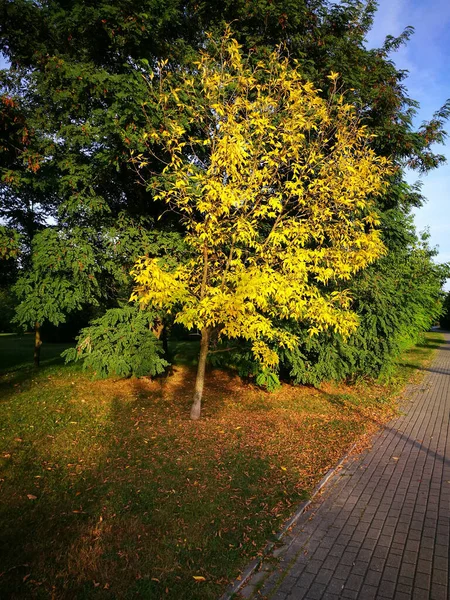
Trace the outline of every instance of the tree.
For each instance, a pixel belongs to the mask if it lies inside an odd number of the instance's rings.
[[[450,329],[450,292],[447,292],[444,299],[443,303],[443,307],[442,316],[440,322],[440,326],[444,329]]]
[[[10,229],[4,226],[0,226],[0,304],[1,308],[0,315],[0,332],[7,332],[11,331],[11,321],[14,316],[15,299],[11,291],[11,286],[15,281],[17,274],[17,257],[20,251],[20,237],[14,229]]]
[[[199,419],[206,360],[212,336],[250,340],[253,352],[264,369],[277,365],[279,356],[269,347],[274,343],[292,349],[297,338],[275,324],[275,319],[291,319],[307,323],[310,335],[330,328],[346,336],[357,327],[357,316],[351,311],[348,291],[331,283],[347,280],[382,254],[384,247],[374,226],[378,223],[373,198],[383,190],[383,180],[391,171],[387,160],[376,156],[368,146],[370,135],[357,121],[353,107],[336,93],[326,102],[312,84],[303,80],[298,71],[278,50],[252,68],[229,31],[218,44],[211,43],[210,51],[203,53],[193,72],[164,72],[150,83],[150,97],[156,95],[165,118],[163,127],[154,128],[151,122],[141,134],[150,155],[160,152],[167,163],[162,176],[148,182],[159,189],[156,196],[182,217],[192,257],[188,263],[169,271],[155,259],[141,258],[133,269],[136,285],[132,298],[141,304],[176,312],[176,322],[201,331],[201,345],[191,418]],[[133,158],[138,169],[147,166],[146,154]],[[333,72],[329,78],[336,83],[339,74]],[[193,123],[198,131],[192,135]]]
[[[443,141],[443,125],[449,113],[448,103],[418,130],[412,125],[417,103],[410,98],[404,85],[406,74],[395,66],[391,54],[409,39],[413,29],[407,27],[397,39],[389,35],[381,48],[366,50],[365,38],[372,25],[377,5],[376,0],[351,0],[334,4],[324,0],[251,0],[160,1],[102,0],[94,2],[57,0],[45,2],[0,0],[0,50],[10,62],[10,69],[0,73],[0,126],[1,182],[0,213],[24,235],[19,273],[32,268],[31,239],[47,226],[49,214],[63,237],[72,229],[83,227],[98,232],[85,238],[99,265],[103,262],[102,245],[96,242],[104,230],[114,228],[117,221],[125,214],[132,230],[137,221],[147,230],[185,233],[174,212],[165,210],[164,201],[154,202],[153,191],[140,184],[162,168],[156,159],[148,154],[148,164],[140,168],[138,179],[128,159],[130,148],[138,154],[146,149],[137,133],[146,125],[141,105],[146,102],[146,114],[153,116],[155,129],[163,125],[164,116],[157,104],[151,105],[144,75],[151,70],[157,74],[158,61],[165,58],[174,71],[190,64],[198,49],[205,46],[205,31],[223,32],[223,22],[231,22],[236,38],[255,63],[266,57],[278,42],[285,43],[291,57],[300,59],[302,75],[323,91],[323,97],[333,96],[334,82],[327,77],[331,71],[339,71],[346,102],[356,106],[361,122],[375,135],[368,142],[377,155],[390,158],[397,168],[390,176],[390,185],[375,199],[380,210],[403,209],[406,218],[409,207],[423,203],[419,190],[404,183],[405,164],[421,172],[437,167],[444,158],[434,151],[433,143]],[[107,288],[108,301],[101,310],[119,306],[125,288],[115,283]],[[41,301],[36,294],[36,313]],[[41,286],[41,294],[52,288]],[[122,228],[123,240],[129,236]],[[153,255],[163,254],[163,247]],[[127,260],[120,267],[127,270]],[[50,307],[51,297],[44,300]]]
[[[395,363],[402,351],[418,341],[422,333],[430,328],[441,317],[443,296],[442,287],[450,273],[450,265],[433,263],[436,251],[429,247],[427,233],[417,236],[412,217],[406,220],[404,214],[397,210],[384,212],[380,229],[388,231],[390,252],[356,275],[351,283],[353,307],[359,318],[360,327],[345,340],[338,334],[326,332],[314,338],[308,338],[305,329],[291,323],[291,330],[297,334],[301,342],[294,350],[281,352],[280,362],[295,383],[319,385],[323,380],[339,380],[358,377],[387,378],[395,371]]]
[[[88,328],[83,329],[79,335],[77,347],[66,350],[63,354],[67,361],[84,359],[83,368],[93,370],[97,377],[106,377],[112,374],[121,377],[129,377],[133,375],[137,377],[152,376],[162,373],[169,363],[160,356],[164,351],[155,333],[154,325],[158,320],[158,315],[148,311],[144,311],[135,306],[126,306],[108,310],[103,316],[93,321]]]

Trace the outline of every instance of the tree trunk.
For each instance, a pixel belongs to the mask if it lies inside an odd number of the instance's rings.
[[[205,376],[206,361],[209,348],[210,328],[204,328],[201,333],[201,340],[199,360],[195,385],[195,390],[193,402],[190,414],[190,418],[197,421],[200,417],[201,409],[201,404],[203,392]]]
[[[165,374],[167,377],[172,376],[174,372],[173,367],[173,362],[174,356],[170,349],[169,344],[169,334],[170,330],[168,325],[164,323],[164,327],[162,332],[161,337],[164,353],[164,358],[170,365],[166,367]]]
[[[168,327],[165,323],[161,334],[161,339],[165,358],[170,362],[172,362],[170,354],[170,352],[168,340],[169,336]]]
[[[35,324],[35,335],[34,356],[34,365],[35,367],[39,367],[40,363],[40,352],[42,343],[40,333],[40,325],[37,321]]]

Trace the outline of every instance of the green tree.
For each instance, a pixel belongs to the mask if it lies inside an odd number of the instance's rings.
[[[333,84],[326,76],[339,71],[346,102],[356,106],[361,120],[376,137],[371,138],[371,146],[378,156],[389,157],[397,167],[377,204],[382,210],[401,209],[406,220],[409,208],[423,202],[419,189],[404,183],[405,165],[422,172],[437,167],[444,159],[434,151],[433,143],[443,141],[443,127],[449,111],[448,103],[417,130],[413,124],[417,104],[410,98],[404,85],[406,74],[395,66],[391,56],[401,44],[407,43],[413,29],[407,28],[399,38],[388,37],[383,47],[367,51],[364,40],[372,25],[377,2],[350,0],[335,5],[324,0],[281,0],[276,2],[236,0],[192,2],[144,0],[138,4],[127,0],[89,2],[57,0],[50,2],[34,2],[30,0],[0,0],[0,50],[11,62],[11,68],[1,74],[2,124],[0,129],[1,175],[0,212],[24,235],[22,268],[32,269],[40,262],[31,258],[31,240],[47,223],[50,215],[64,237],[71,228],[85,227],[100,233],[113,227],[123,213],[132,227],[144,217],[144,229],[183,233],[177,218],[142,184],[162,169],[151,155],[137,174],[128,159],[130,150],[138,154],[146,149],[137,133],[146,125],[146,116],[151,115],[156,129],[164,118],[157,105],[149,105],[145,74],[156,69],[158,61],[165,58],[174,67],[194,61],[197,50],[205,45],[205,31],[222,32],[224,22],[231,22],[234,35],[255,63],[280,42],[285,42],[291,57],[299,59],[301,72],[327,96],[332,94]],[[117,306],[122,293],[121,285],[108,286],[106,307]],[[95,235],[84,238],[100,266],[104,257]],[[42,293],[53,288],[41,287]]]
[[[292,351],[282,352],[283,366],[295,382],[317,385],[324,380],[331,379],[338,380],[360,376],[387,377],[392,373],[397,359],[401,351],[418,341],[420,335],[431,327],[441,317],[443,296],[442,287],[450,272],[450,264],[436,265],[434,260],[436,253],[429,245],[427,235],[416,236],[412,218],[406,219],[402,213],[396,210],[384,214],[382,225],[390,234],[390,252],[356,276],[352,283],[353,307],[360,319],[360,327],[346,340],[336,334],[324,334],[316,339],[308,339],[305,331],[298,333],[303,342]]]
[[[447,292],[444,299],[443,304],[442,314],[440,320],[440,326],[444,329],[450,329],[450,292]]]

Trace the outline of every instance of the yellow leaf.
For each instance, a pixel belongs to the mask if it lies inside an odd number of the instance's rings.
[[[193,576],[193,579],[196,581],[206,581],[205,577],[201,576]]]
[[[311,82],[304,82],[296,66],[275,52],[254,66],[228,31],[217,46],[219,55],[203,52],[195,73],[180,74],[175,89],[169,66],[161,71],[160,85],[151,88],[152,100],[164,108],[166,115],[162,131],[155,132],[151,119],[142,136],[146,144],[155,135],[166,165],[160,177],[147,182],[157,200],[166,204],[183,222],[186,251],[182,261],[142,257],[133,268],[134,285],[131,300],[147,308],[174,314],[175,321],[191,331],[214,330],[222,338],[247,340],[260,367],[276,374],[280,360],[275,348],[294,348],[299,340],[276,325],[283,319],[302,323],[312,337],[330,329],[347,338],[359,326],[350,295],[341,290],[345,281],[383,255],[385,251],[379,232],[375,228],[379,223],[375,199],[386,191],[387,181],[393,171],[388,160],[377,156],[370,148],[371,132],[359,123],[355,108],[334,90],[326,100]],[[136,167],[154,160],[154,149],[131,158]],[[183,121],[196,124],[194,135],[180,125]],[[339,75],[332,71],[328,77],[336,89]]]

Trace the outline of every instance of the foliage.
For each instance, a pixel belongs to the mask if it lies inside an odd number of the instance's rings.
[[[96,376],[101,378],[111,375],[126,377],[133,375],[137,377],[158,375],[170,364],[160,356],[163,354],[162,346],[153,333],[152,328],[156,316],[148,311],[142,311],[133,307],[109,309],[102,317],[93,320],[89,327],[83,329],[77,339],[77,344],[75,348],[70,348],[63,353],[66,362],[83,359],[83,368],[93,370]]]
[[[440,320],[440,326],[444,329],[450,330],[450,292],[447,292],[443,302],[442,313]]]
[[[15,298],[8,288],[4,288],[0,287],[0,333],[13,331],[12,322],[15,312]]]
[[[165,119],[164,129],[149,127],[141,133],[151,155],[164,150],[167,162],[157,196],[182,216],[194,258],[169,273],[157,260],[139,259],[133,272],[137,284],[132,298],[143,304],[175,311],[177,321],[189,329],[212,329],[220,337],[250,339],[254,354],[264,367],[274,367],[279,359],[266,342],[277,340],[279,345],[293,347],[297,339],[274,325],[274,318],[290,318],[307,323],[310,335],[331,328],[346,336],[356,328],[357,320],[349,308],[351,302],[345,288],[325,293],[322,287],[332,281],[346,280],[383,253],[383,245],[374,226],[378,221],[371,198],[381,192],[389,167],[386,160],[376,157],[366,144],[371,135],[357,123],[352,107],[336,94],[327,103],[277,51],[253,69],[244,58],[236,41],[227,34],[213,52],[204,52],[194,72],[182,74],[174,83],[170,70],[149,87],[150,98],[157,94]],[[195,137],[182,125],[195,123],[199,131]],[[135,156],[138,168],[147,166],[146,155]]]
[[[256,384],[270,391],[278,390],[281,384],[277,370],[262,367],[260,363],[255,358],[252,348],[251,343],[245,340],[236,340],[230,341],[225,339],[221,342],[213,341],[208,356],[208,362],[215,368],[226,369],[230,369],[235,372],[242,378],[250,378],[254,380]]]
[[[184,231],[176,213],[154,199],[154,190],[141,186],[163,167],[147,149],[140,134],[150,118],[154,129],[164,128],[165,116],[157,95],[148,95],[147,73],[159,76],[158,62],[166,59],[174,77],[173,88],[178,89],[174,72],[183,65],[190,71],[197,52],[206,46],[206,30],[221,35],[224,21],[232,24],[233,33],[254,65],[267,58],[274,46],[283,41],[291,58],[298,59],[301,72],[326,99],[336,95],[335,82],[327,76],[337,71],[344,102],[355,106],[361,123],[374,135],[366,140],[377,156],[388,157],[396,167],[377,202],[378,210],[401,209],[406,220],[409,207],[423,203],[420,187],[404,183],[405,165],[421,173],[439,166],[445,158],[436,152],[434,144],[444,141],[444,125],[449,113],[448,102],[418,129],[413,125],[418,105],[409,95],[404,83],[408,73],[397,68],[392,58],[394,52],[408,41],[413,32],[409,26],[397,37],[388,36],[381,48],[367,49],[365,42],[377,9],[376,0],[331,3],[325,0],[252,0],[214,0],[189,2],[146,0],[136,3],[121,0],[32,2],[28,0],[0,0],[0,50],[10,63],[10,68],[0,72],[0,220],[21,235],[21,259],[2,263],[3,270],[8,270],[8,287],[21,271],[19,289],[28,290],[19,309],[18,321],[31,323],[38,315],[61,323],[76,304],[101,304],[103,310],[126,299],[130,290],[129,268],[139,255],[170,256],[174,264],[184,256],[177,241],[173,252],[162,238],[167,234],[183,237]],[[75,290],[79,275],[70,267],[51,271],[53,281],[49,285],[47,272],[34,270],[41,261],[31,256],[34,237],[49,225],[63,237],[72,236],[71,229],[89,228],[80,249],[94,257],[100,271],[91,273],[99,287],[85,287],[75,303],[65,299],[60,290]],[[320,333],[321,341],[332,344],[327,353],[343,355],[339,334]],[[201,137],[196,123],[188,123],[180,110],[170,115],[194,138]],[[145,154],[148,164],[135,171],[128,159],[130,150]],[[104,232],[116,230],[110,239],[119,242],[112,253]],[[316,342],[297,331],[303,348]],[[325,348],[307,350],[314,363]],[[390,254],[393,250],[386,241],[390,234],[385,220],[384,238]],[[329,360],[325,352],[321,363],[325,374]],[[196,148],[201,161],[209,149]],[[154,236],[149,251],[143,239]],[[381,311],[389,301],[387,294],[379,305]],[[362,337],[366,325],[363,318],[358,332]],[[392,307],[403,310],[393,296]],[[334,283],[323,293],[336,292]],[[372,315],[381,323],[385,317]],[[52,307],[52,293],[58,308]],[[48,253],[58,245],[49,244]],[[346,355],[349,366],[353,359]]]
[[[125,298],[130,294],[131,282],[129,270],[139,254],[146,253],[151,256],[168,253],[168,265],[180,258],[184,248],[183,240],[178,233],[150,231],[141,223],[132,220],[120,214],[115,223],[98,229],[89,226],[65,228],[49,227],[36,234],[32,242],[31,268],[22,272],[14,287],[20,302],[17,308],[16,322],[25,327],[39,323],[49,322],[56,325],[64,322],[69,314],[88,306],[97,306],[101,303],[116,303],[121,297]]]
[[[432,153],[432,143],[442,140],[442,123],[448,113],[445,107],[416,132],[412,125],[417,104],[409,98],[403,84],[406,74],[395,67],[389,55],[407,41],[412,32],[410,27],[398,38],[388,37],[382,48],[367,50],[364,43],[376,10],[376,1],[349,0],[341,4],[331,4],[323,0],[282,0],[275,3],[259,0],[251,2],[230,0],[194,2],[144,0],[137,5],[120,0],[100,1],[88,6],[83,2],[32,3],[27,0],[0,0],[2,15],[0,49],[11,61],[11,69],[2,75],[2,115],[5,125],[3,184],[10,188],[11,202],[29,204],[34,198],[23,199],[24,186],[39,194],[40,204],[52,198],[56,207],[77,217],[94,212],[99,220],[127,209],[132,216],[160,213],[160,205],[152,203],[150,194],[137,184],[135,175],[126,162],[134,130],[143,124],[141,104],[149,101],[143,72],[156,71],[157,60],[166,59],[175,66],[189,62],[197,50],[205,46],[205,31],[222,32],[224,22],[232,23],[234,34],[245,50],[255,57],[263,57],[281,42],[285,43],[291,57],[301,60],[303,74],[327,95],[333,86],[327,78],[331,71],[339,71],[348,102],[358,106],[363,121],[376,136],[371,142],[377,153],[407,162],[415,168],[426,170],[442,162],[443,157]],[[386,195],[385,202],[418,202],[417,197],[399,192]],[[157,119],[157,106],[153,105],[146,111]],[[23,183],[17,191],[13,182],[19,180]],[[127,130],[127,136],[120,136],[120,130]],[[24,29],[34,34],[24,36]],[[153,160],[151,168],[159,168]]]
[[[84,304],[88,302],[98,304],[98,299],[102,293],[98,280],[101,270],[91,246],[83,243],[86,232],[80,229],[69,232],[63,232],[49,228],[42,231],[34,237],[32,248],[32,269],[23,273],[14,286],[14,290],[19,300],[15,321],[25,328],[37,322],[41,325],[47,321],[55,325],[65,321],[67,313],[82,309]]]
[[[396,230],[395,239],[386,240],[392,249],[389,253],[356,277],[352,285],[354,308],[360,318],[360,327],[345,341],[338,335],[321,336],[316,339],[305,340],[294,352],[284,352],[284,368],[289,370],[296,383],[310,383],[317,385],[324,380],[338,380],[358,376],[367,376],[371,377],[388,376],[393,372],[395,362],[402,351],[417,342],[419,336],[438,320],[442,310],[442,286],[450,273],[450,265],[438,265],[433,262],[435,251],[429,247],[427,234],[416,236],[411,218],[407,221],[396,210],[384,215],[384,222],[389,218],[388,229],[391,235]]]
[[[14,316],[16,301],[14,294],[12,293],[11,286],[17,275],[17,257],[20,251],[20,236],[16,230],[4,226],[0,226],[0,326],[0,332],[8,332],[12,330],[11,322]]]
[[[0,260],[5,260],[17,257],[19,253],[20,249],[20,237],[17,231],[8,228],[2,225],[0,228]]]

